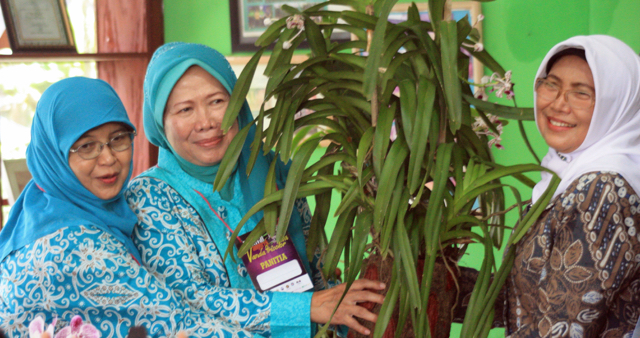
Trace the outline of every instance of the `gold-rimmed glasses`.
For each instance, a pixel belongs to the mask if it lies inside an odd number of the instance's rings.
[[[111,138],[108,142],[104,143],[97,141],[87,142],[75,148],[70,149],[70,153],[77,153],[82,158],[86,160],[90,160],[99,156],[105,146],[109,146],[110,149],[117,152],[125,151],[131,147],[136,131],[130,132],[121,132]]]
[[[577,90],[568,90],[564,91],[564,97],[571,108],[584,110],[593,107],[595,100],[595,93],[585,90]],[[535,90],[538,97],[548,101],[554,101],[560,97],[563,92],[558,84],[544,78],[538,78],[536,81]]]

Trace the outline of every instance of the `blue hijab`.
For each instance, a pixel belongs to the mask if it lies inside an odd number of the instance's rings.
[[[211,224],[217,222],[208,206],[193,188],[204,182],[212,187],[220,164],[204,167],[193,164],[179,156],[167,140],[164,130],[163,118],[167,100],[174,86],[184,73],[192,66],[200,66],[211,74],[225,87],[229,94],[233,91],[237,78],[226,58],[214,49],[199,44],[175,42],[162,45],[154,54],[148,67],[144,83],[144,100],[143,113],[145,133],[151,143],[159,146],[158,168],[154,168],[140,175],[154,177],[166,182],[180,194],[200,215],[219,249],[224,251],[228,243],[226,238],[215,231],[221,227],[215,227]],[[276,177],[278,187],[283,189],[289,168],[276,158],[272,152],[258,157],[249,176],[245,174],[251,151],[250,146],[254,139],[256,126],[252,124],[253,118],[246,99],[238,116],[239,129],[252,123],[234,172],[220,193],[220,198],[229,201],[233,196],[234,187],[232,183],[237,179],[246,211],[264,197],[264,186],[271,161],[277,160]],[[302,230],[301,217],[294,207],[289,228],[289,234],[307,270],[311,272],[306,253],[305,240]],[[228,258],[225,262],[232,287],[250,287],[251,283],[247,277],[238,276],[233,262]],[[252,230],[263,216],[261,211],[252,216],[240,232],[241,235]],[[229,224],[233,229],[237,224]]]
[[[77,77],[62,80],[50,86],[43,94],[37,105],[31,129],[31,141],[27,149],[27,164],[33,178],[27,185],[11,209],[7,223],[0,233],[0,261],[4,260],[10,253],[62,228],[84,225],[94,226],[118,239],[139,262],[140,256],[131,239],[131,235],[137,220],[136,215],[131,211],[123,197],[123,190],[112,199],[102,200],[85,188],[73,172],[68,163],[69,149],[85,132],[109,122],[119,122],[134,128],[119,97],[109,84],[101,80]],[[126,186],[131,175],[132,164],[129,169],[129,176],[124,184]]]

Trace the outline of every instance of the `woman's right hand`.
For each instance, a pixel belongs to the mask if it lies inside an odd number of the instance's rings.
[[[332,319],[331,316],[345,290],[346,284],[341,284],[326,290],[314,292],[311,302],[311,321],[316,323],[325,324],[331,319],[331,324],[340,325],[345,325],[365,335],[369,335],[370,331],[359,323],[354,317],[376,323],[377,315],[371,312],[364,307],[359,305],[359,303],[370,302],[382,304],[384,300],[384,296],[370,290],[380,291],[385,289],[385,284],[380,282],[366,279],[359,279],[354,282],[337,309]]]

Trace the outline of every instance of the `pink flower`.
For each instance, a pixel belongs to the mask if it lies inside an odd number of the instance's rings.
[[[490,80],[490,76],[483,76],[481,80],[480,84],[475,85],[475,90],[474,97],[480,99],[484,101],[488,101],[488,96],[486,92],[486,87]]]
[[[507,99],[512,99],[514,95],[513,96],[512,87],[513,85],[511,81],[511,71],[507,71],[504,78],[500,78],[495,72],[491,79],[498,82],[494,85],[493,89],[496,93],[495,94],[497,98],[502,98],[503,94],[507,94]]]
[[[47,333],[49,338],[54,338],[54,330],[57,319],[55,317],[52,322],[45,331],[45,327],[44,329],[45,323],[44,319],[40,316],[37,316],[29,325],[29,338],[42,338],[43,334]]]
[[[297,28],[300,29],[304,29],[304,18],[302,15],[296,14],[288,17],[286,21],[286,27],[289,29]]]
[[[489,127],[481,117],[476,117],[476,121],[472,124],[472,128],[475,133],[479,136],[484,135],[493,137],[488,142],[488,147],[495,146],[499,149],[504,149],[504,147],[500,144],[502,140],[501,137],[503,131],[503,127],[502,123],[497,116],[490,114],[486,114],[488,119],[495,127],[498,133],[495,132],[489,128]]]
[[[293,40],[297,38],[304,30],[304,17],[298,14],[295,14],[295,15],[288,17],[286,21],[286,25],[288,29],[292,29],[297,28],[298,32],[290,39],[289,40],[284,42],[283,45],[283,49],[287,50],[291,48]]]
[[[72,318],[69,326],[66,327],[59,331],[55,336],[55,338],[100,338],[100,333],[93,325],[89,324],[84,324],[81,316],[77,315]]]

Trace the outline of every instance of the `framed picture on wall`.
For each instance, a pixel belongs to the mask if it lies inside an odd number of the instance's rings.
[[[475,26],[482,35],[481,22],[476,23],[478,17],[481,13],[481,6],[480,2],[472,1],[451,1],[452,16],[455,21],[458,21],[466,16],[467,16],[471,25],[476,24]],[[408,17],[407,13],[411,3],[402,3],[394,6],[389,16],[389,22],[398,23],[406,21]],[[483,66],[480,62],[472,57],[470,57],[469,72],[469,80],[475,82],[479,83],[484,73]],[[429,11],[427,3],[417,3],[416,5],[420,13],[421,19],[424,21],[429,21]]]
[[[53,52],[57,51],[76,52],[75,45],[64,0],[43,0],[33,1],[11,0],[0,0],[0,4],[11,48],[13,53],[26,52]]]
[[[232,52],[238,52],[255,51],[259,49],[255,46],[255,42],[271,23],[276,21],[281,18],[290,15],[281,7],[285,5],[302,10],[323,2],[326,2],[322,0],[301,0],[291,1],[269,0],[229,0],[230,11]],[[332,38],[343,40],[350,40],[350,34],[346,32],[338,31],[333,33]],[[329,5],[326,9],[333,10],[340,10],[349,8],[345,6]]]
[[[26,186],[32,177],[29,171],[26,163],[26,159],[2,159],[2,175],[7,178],[9,187],[8,192],[8,199],[9,205],[12,205]]]

